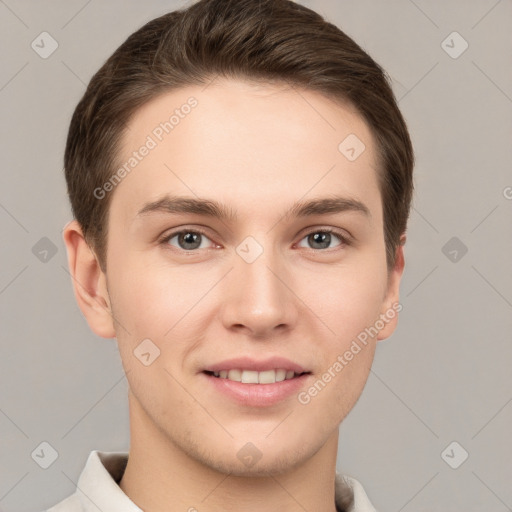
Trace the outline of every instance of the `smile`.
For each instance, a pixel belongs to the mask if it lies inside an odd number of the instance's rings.
[[[301,373],[296,373],[292,370],[281,369],[273,369],[262,371],[247,370],[237,369],[223,370],[216,372],[212,372],[206,371],[205,373],[209,374],[221,379],[226,379],[231,381],[249,384],[274,384],[274,383],[292,379],[303,374]]]

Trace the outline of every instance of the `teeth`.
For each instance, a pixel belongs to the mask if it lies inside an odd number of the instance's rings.
[[[257,371],[249,371],[245,370],[241,372],[241,382],[244,383],[255,383],[257,384],[259,382],[258,373]]]
[[[276,374],[275,381],[278,382],[285,380],[287,371],[283,369],[278,369],[277,371],[276,369]]]
[[[265,371],[259,372],[258,378],[258,382],[261,384],[265,384],[274,383],[276,382],[276,371],[274,370],[269,370]]]
[[[272,384],[272,383],[279,382],[293,378],[295,374],[293,370],[278,369],[268,370],[259,372],[248,370],[232,369],[230,370],[222,370],[219,372],[213,372],[214,376],[238,382],[247,383]]]
[[[240,370],[234,369],[236,370],[229,370],[228,373],[227,378],[230,380],[234,381],[241,382],[242,378],[242,373]]]

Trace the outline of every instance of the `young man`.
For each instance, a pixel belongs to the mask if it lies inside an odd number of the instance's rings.
[[[116,338],[128,382],[131,437],[129,454],[92,451],[79,480],[76,493],[47,512],[89,511],[202,512],[237,511],[326,512],[375,511],[359,481],[336,472],[338,427],[358,400],[369,374],[377,341],[390,337],[397,324],[400,279],[404,268],[403,247],[412,193],[413,152],[407,129],[383,70],[345,34],[312,11],[288,0],[202,0],[183,10],[154,19],[128,38],[92,79],[72,118],[65,154],[66,177],[75,220],[66,226],[64,236],[76,299],[93,332],[104,338]]]

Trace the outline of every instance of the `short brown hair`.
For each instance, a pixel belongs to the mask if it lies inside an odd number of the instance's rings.
[[[165,92],[190,85],[205,84],[216,76],[285,83],[319,92],[332,100],[351,104],[367,123],[376,141],[378,156],[378,177],[383,206],[384,233],[388,270],[393,267],[401,236],[406,230],[413,190],[414,153],[406,124],[400,112],[386,73],[367,53],[342,31],[315,12],[290,0],[200,0],[187,8],[168,13],[149,22],[130,36],[110,57],[92,78],[72,117],[67,139],[64,160],[65,174],[73,213],[83,230],[86,240],[95,251],[102,268],[106,269],[107,222],[111,193],[103,199],[96,198],[94,190],[102,186],[115,171],[120,144],[127,124],[136,110],[148,101]]]

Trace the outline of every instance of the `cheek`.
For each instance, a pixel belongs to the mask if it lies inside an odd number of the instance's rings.
[[[342,349],[344,344],[349,343],[362,330],[374,323],[380,312],[382,305],[386,283],[385,269],[376,264],[372,265],[348,266],[344,268],[333,269],[318,278],[323,285],[319,287],[319,281],[308,281],[304,286],[303,296],[308,298],[306,302],[322,321],[329,339],[333,339],[337,348]]]
[[[157,265],[150,266],[144,263],[142,257],[127,258],[110,273],[109,291],[115,320],[119,351],[130,389],[147,411],[157,411],[163,417],[172,412],[167,399],[171,395],[174,408],[186,405],[187,396],[172,377],[177,372],[173,365],[182,360],[186,344],[189,340],[185,334],[177,338],[174,333],[184,326],[179,322],[190,308],[191,297],[183,292],[183,284],[176,279],[176,273],[160,270]]]
[[[200,296],[196,286],[191,279],[185,279],[181,272],[157,265],[144,264],[143,257],[127,259],[113,271],[109,288],[116,316],[120,323],[125,323],[127,331],[151,337],[162,338],[183,315],[190,309],[192,301]]]
[[[331,433],[334,426],[339,425],[350,412],[360,397],[367,380],[372,363],[375,349],[375,343],[369,343],[365,345],[361,344],[358,354],[353,354],[350,361],[343,359],[344,349],[334,350],[332,357],[324,368],[325,371],[316,376],[316,380],[312,382],[310,387],[305,389],[300,396],[300,411],[302,420],[307,426],[308,430],[313,431],[318,428],[327,436]],[[344,364],[339,363],[338,356],[340,356]],[[335,366],[335,362],[338,362],[339,366]]]
[[[139,254],[132,257],[126,259],[111,272],[109,286],[114,317],[115,317],[119,351],[126,370],[132,369],[137,373],[141,371],[148,372],[160,368],[160,372],[152,381],[156,383],[162,377],[168,377],[161,369],[166,368],[174,373],[186,356],[202,340],[204,324],[190,320],[200,314],[206,318],[207,313],[201,310],[200,298],[211,288],[211,281],[198,272],[184,271],[157,263],[147,264]],[[145,352],[143,342],[147,345],[149,352],[158,354],[150,367],[145,367],[135,356]]]
[[[311,307],[322,320],[322,330],[327,334],[318,348],[324,352],[322,373],[316,377],[326,383],[325,389],[319,392],[312,409],[317,409],[315,414],[327,414],[330,422],[341,421],[350,411],[357,401],[366,383],[373,360],[376,345],[374,335],[370,329],[379,317],[386,283],[385,261],[383,266],[375,259],[371,263],[360,261],[361,265],[348,266],[333,273],[323,292],[319,294],[319,288],[310,288]],[[322,383],[318,383],[317,388],[322,389]]]

